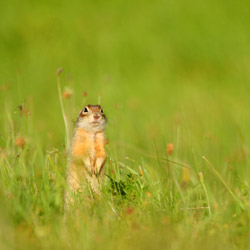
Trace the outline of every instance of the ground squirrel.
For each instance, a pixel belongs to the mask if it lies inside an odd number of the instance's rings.
[[[106,159],[105,144],[105,128],[107,120],[105,115],[100,105],[87,105],[80,113],[77,120],[73,138],[70,150],[69,159],[69,165],[67,171],[67,189],[65,197],[65,207],[67,211],[69,207],[69,204],[73,204],[73,200],[72,196],[79,192],[83,192],[87,185],[89,185],[95,193],[99,193],[99,185],[102,178],[103,172],[103,167]]]

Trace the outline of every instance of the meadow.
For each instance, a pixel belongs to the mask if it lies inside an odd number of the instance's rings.
[[[184,249],[248,249],[250,244],[250,111],[250,1],[217,0],[203,1],[188,0],[124,1],[78,0],[72,1],[12,0],[0,2],[0,201],[0,249]],[[97,197],[89,190],[88,198],[77,204],[65,220],[64,214],[64,192],[66,188],[65,176],[68,155],[65,125],[62,110],[66,115],[71,137],[77,116],[84,105],[101,103],[108,120],[106,149],[108,155],[101,196]],[[64,69],[57,75],[58,68]]]

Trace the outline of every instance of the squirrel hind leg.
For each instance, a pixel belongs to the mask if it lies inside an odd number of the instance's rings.
[[[64,208],[66,212],[68,212],[70,207],[74,205],[74,200],[73,196],[80,190],[80,186],[77,174],[75,172],[71,171],[72,172],[68,173],[67,180],[67,190],[65,191],[64,202]]]
[[[65,194],[64,201],[64,213],[69,213],[70,207],[73,206],[74,206],[74,200],[72,196],[72,195],[68,189]]]

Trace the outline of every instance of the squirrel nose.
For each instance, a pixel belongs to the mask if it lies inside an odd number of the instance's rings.
[[[100,115],[96,113],[96,114],[93,116],[95,120],[98,120],[100,116]]]

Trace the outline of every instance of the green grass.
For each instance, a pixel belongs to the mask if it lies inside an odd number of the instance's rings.
[[[214,1],[200,2],[192,0],[144,1],[16,1],[0,2],[1,21],[0,26],[0,182],[0,249],[202,249],[247,249],[250,243],[250,169],[250,115],[249,111],[250,103],[250,44],[250,1]],[[62,98],[63,105],[71,136],[74,122],[84,103],[96,104],[101,95],[101,103],[108,118],[107,133],[108,138],[106,171],[101,198],[94,198],[90,192],[89,197],[76,204],[74,211],[65,220],[63,210],[67,160],[66,141],[67,137],[59,98],[56,72],[59,67],[65,68],[60,75],[62,93],[67,88],[74,92],[69,99]],[[174,143],[173,155],[166,154],[168,143]],[[22,137],[25,141],[24,147],[16,139]],[[83,91],[87,91],[87,97],[83,97]],[[19,105],[25,107],[21,112]]]

